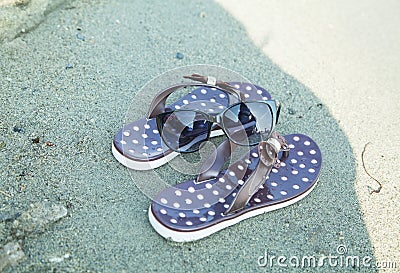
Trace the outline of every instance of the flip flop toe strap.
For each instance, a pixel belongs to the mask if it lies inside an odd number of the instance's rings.
[[[166,109],[165,106],[166,101],[169,95],[181,88],[190,86],[199,87],[203,86],[213,88],[218,88],[223,91],[227,93],[235,96],[241,101],[245,101],[245,95],[241,92],[227,83],[216,79],[212,77],[207,77],[196,74],[191,75],[193,76],[185,76],[184,78],[195,80],[197,82],[191,82],[174,85],[167,88],[159,92],[154,98],[150,106],[147,116],[148,119],[154,118],[159,114],[165,112]]]
[[[256,168],[237,193],[229,208],[223,213],[226,215],[243,209],[250,200],[255,193],[259,190],[260,186],[264,184],[273,167],[276,167],[279,160],[278,155],[279,151],[283,150],[287,151],[287,145],[285,139],[278,132],[274,132],[271,136],[267,141],[263,141],[259,143],[258,148],[259,157],[260,159]]]
[[[237,147],[237,145],[227,139],[219,145],[215,151],[205,160],[202,166],[199,171],[196,181],[197,183],[201,183],[208,180],[213,179],[218,176],[225,162],[230,158],[232,153]]]
[[[233,94],[236,94],[240,99],[244,101],[245,99],[244,95],[235,88],[228,83],[223,81],[218,80],[214,77],[208,76],[204,76],[197,74],[193,74],[189,76],[184,76],[184,78],[189,79],[207,84],[213,85]]]

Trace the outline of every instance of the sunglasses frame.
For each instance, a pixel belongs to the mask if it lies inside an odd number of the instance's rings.
[[[171,147],[164,141],[163,136],[162,130],[163,126],[163,118],[167,115],[169,115],[175,112],[193,112],[200,113],[205,116],[210,123],[207,134],[207,138],[203,141],[208,141],[214,124],[218,125],[223,131],[227,138],[232,142],[238,145],[243,146],[253,146],[258,144],[244,145],[233,140],[228,134],[222,121],[224,114],[232,108],[237,105],[257,102],[258,103],[263,103],[268,105],[271,111],[273,121],[272,119],[271,134],[278,122],[281,106],[278,100],[252,100],[248,101],[242,101],[231,105],[218,114],[214,115],[209,114],[199,110],[183,109],[168,111],[161,113],[156,116],[156,121],[158,130],[163,141],[168,147],[174,151],[181,153],[190,153],[198,151],[200,148],[193,150],[187,151],[183,151],[177,150]]]

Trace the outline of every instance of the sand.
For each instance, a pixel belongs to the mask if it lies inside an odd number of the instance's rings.
[[[0,190],[7,195],[0,194],[2,219],[26,211],[31,204],[46,200],[65,206],[69,214],[43,232],[20,239],[26,258],[14,267],[8,267],[7,272],[49,272],[54,270],[68,272],[268,272],[271,268],[259,267],[256,260],[266,252],[275,255],[296,256],[313,255],[319,257],[336,254],[337,246],[345,245],[350,255],[370,256],[375,260],[370,226],[365,213],[365,203],[361,197],[382,198],[382,193],[369,197],[367,189],[360,185],[359,154],[351,142],[351,136],[327,100],[299,76],[291,76],[270,59],[247,29],[247,25],[238,21],[214,2],[189,2],[181,0],[171,5],[163,2],[149,3],[142,1],[101,1],[73,2],[53,11],[36,27],[13,40],[1,44],[0,51],[0,138]],[[281,133],[306,133],[318,141],[324,156],[324,165],[318,186],[307,198],[292,206],[247,220],[198,242],[179,244],[164,240],[151,227],[147,219],[147,211],[150,201],[136,186],[126,169],[113,158],[110,148],[114,134],[123,124],[125,115],[135,94],[146,82],[164,71],[180,66],[199,63],[221,65],[236,71],[255,83],[264,87],[284,104],[280,128]],[[168,179],[170,183],[181,182],[184,176],[175,173],[166,165],[157,170],[157,174]],[[11,220],[1,220],[0,231],[2,244],[16,239],[7,231]],[[382,171],[372,163],[382,159],[372,152],[375,147],[372,143],[367,154],[371,170]],[[136,172],[134,180],[151,180],[156,172]],[[314,272],[340,271],[344,268],[318,267],[309,269]],[[353,271],[370,272],[376,268],[346,268],[347,273]],[[134,102],[142,108],[150,104],[148,100]],[[365,175],[361,180],[375,186]],[[272,271],[281,272],[285,268],[273,267]],[[183,53],[183,59],[176,59],[177,52]],[[303,273],[304,267],[291,270]],[[360,137],[367,137],[365,133],[359,131]]]
[[[270,3],[263,1],[254,1],[251,6],[245,1],[232,1],[218,0],[219,3],[244,25],[249,36],[260,49],[285,71],[296,78],[311,89],[314,94],[323,101],[348,138],[356,161],[356,179],[353,186],[356,190],[368,232],[375,250],[377,261],[400,261],[400,222],[399,193],[398,180],[400,176],[399,164],[400,136],[400,95],[398,91],[400,80],[397,76],[400,71],[400,36],[398,12],[400,8],[399,2],[395,1],[384,2],[370,1],[348,3],[344,1],[327,2],[309,1],[282,1]],[[382,190],[377,194],[368,194],[373,190],[379,189],[379,185],[367,175],[363,167],[361,156],[365,146],[369,141],[364,154],[366,170],[382,183]]]
[[[47,14],[58,8],[63,4],[69,1],[55,0],[0,0],[0,42],[9,41],[32,30],[44,20],[45,20]]]

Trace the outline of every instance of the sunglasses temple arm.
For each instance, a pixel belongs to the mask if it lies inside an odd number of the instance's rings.
[[[238,145],[232,142],[227,139],[219,145],[215,151],[207,158],[201,167],[198,175],[196,181],[198,183],[215,178],[219,174],[221,169],[226,161],[231,157],[231,155]]]
[[[278,124],[280,114],[281,106],[280,102],[278,101],[275,102],[277,103],[276,116],[275,125]]]

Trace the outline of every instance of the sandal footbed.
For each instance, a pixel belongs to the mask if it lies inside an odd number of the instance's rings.
[[[281,206],[303,195],[307,195],[317,182],[321,168],[322,158],[320,150],[316,143],[308,136],[300,134],[292,134],[285,137],[291,148],[287,158],[281,158],[280,168],[273,168],[268,178],[259,190],[242,210],[228,215],[224,214],[234,198],[241,185],[254,170],[258,162],[257,146],[238,161],[229,166],[228,170],[221,172],[217,178],[199,183],[191,180],[178,184],[159,193],[154,199],[151,205],[151,212],[156,220],[168,229],[178,231],[194,231],[204,229],[221,222],[229,220],[257,209],[269,206]]]

